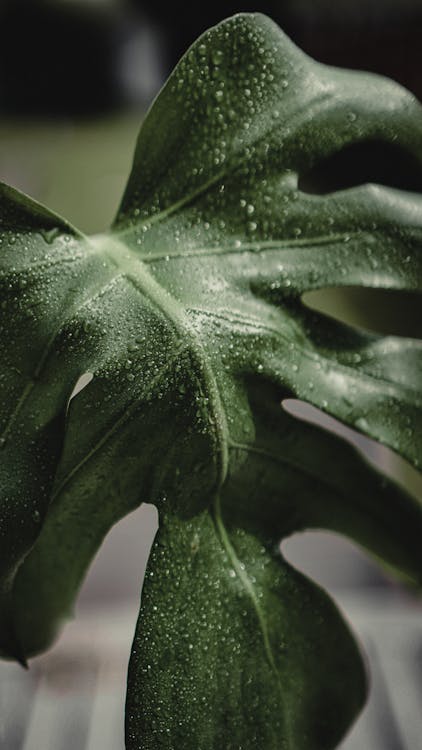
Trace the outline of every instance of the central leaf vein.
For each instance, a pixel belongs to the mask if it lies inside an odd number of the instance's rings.
[[[231,563],[239,578],[252,603],[258,619],[262,635],[264,648],[268,661],[278,678],[279,674],[277,669],[271,647],[269,635],[265,619],[252,583],[239,560],[231,543],[222,519],[220,495],[217,495],[214,500],[213,509],[214,520],[219,537]]]

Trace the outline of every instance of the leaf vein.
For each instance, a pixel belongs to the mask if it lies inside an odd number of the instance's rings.
[[[79,471],[108,441],[125,423],[143,402],[148,397],[153,393],[155,388],[162,380],[168,371],[174,364],[181,353],[187,349],[186,345],[184,344],[176,349],[174,355],[149,383],[149,388],[141,394],[143,401],[139,401],[139,396],[131,403],[92,448],[68,473],[54,490],[52,494],[52,501],[56,498]]]
[[[231,543],[222,519],[221,510],[221,500],[219,495],[217,495],[214,502],[213,507],[215,524],[221,542],[246,592],[251,600],[257,616],[262,634],[263,640],[264,648],[268,661],[278,678],[279,675],[273,655],[268,631],[262,611],[251,581],[242,566]]]
[[[161,221],[171,215],[175,213],[180,209],[191,204],[199,197],[205,193],[222,179],[226,179],[228,175],[233,174],[236,170],[242,166],[245,160],[245,145],[235,153],[229,164],[225,168],[217,172],[208,180],[200,185],[194,190],[178,200],[174,201],[171,205],[155,214],[148,216],[143,219],[139,216],[139,220],[145,226],[151,226]],[[323,93],[318,92],[307,104],[297,108],[296,112],[291,117],[289,123],[290,128],[296,127],[300,127],[300,120],[304,114],[306,119],[315,117],[316,113],[322,109],[326,102],[332,98],[332,94],[329,90]],[[252,142],[255,147],[262,143],[266,143],[272,134],[280,129],[280,124],[276,123],[264,129],[260,122],[259,135]],[[128,232],[132,231],[132,226],[117,233],[120,238]],[[141,127],[140,137],[142,134],[142,129]]]
[[[344,242],[344,237],[350,237],[351,232],[332,235],[323,235],[313,238],[292,238],[251,243],[252,242],[243,243],[239,246],[233,245],[221,245],[213,247],[196,248],[184,252],[176,253],[165,253],[149,254],[142,258],[143,262],[147,264],[149,263],[188,258],[193,257],[214,257],[222,255],[229,255],[247,252],[268,252],[299,247],[309,247],[330,245],[340,242]]]
[[[41,354],[30,381],[25,385],[22,393],[18,400],[15,408],[12,412],[0,436],[4,441],[8,436],[20,412],[31,393],[37,384],[39,378],[47,362],[52,349],[53,345],[65,322],[70,319],[80,310],[95,299],[100,295],[119,278],[119,274],[111,278],[107,283],[102,285],[94,294],[91,293],[89,297],[79,302],[71,308],[65,318],[60,321],[60,325],[51,336]]]

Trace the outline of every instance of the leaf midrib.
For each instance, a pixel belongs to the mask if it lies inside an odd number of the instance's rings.
[[[228,448],[229,434],[228,425],[215,376],[199,336],[180,303],[162,286],[155,280],[141,260],[126,246],[111,236],[99,236],[90,240],[102,246],[101,250],[131,282],[133,286],[159,310],[174,329],[181,341],[188,339],[188,346],[193,356],[198,363],[202,374],[207,395],[208,408],[211,413],[218,458],[217,476],[215,492],[219,491],[224,483],[228,472]]]
[[[266,623],[251,581],[243,569],[235,551],[231,543],[222,518],[220,495],[215,498],[213,505],[213,510],[216,528],[221,542],[236,572],[252,602],[259,622],[263,638],[264,648],[267,658],[278,679],[279,676],[272,651]]]
[[[199,360],[207,392],[207,404],[216,433],[220,462],[212,509],[217,532],[221,543],[233,565],[255,610],[262,635],[265,652],[270,665],[276,676],[280,694],[282,698],[280,676],[276,666],[264,617],[251,581],[242,568],[230,541],[222,519],[221,508],[220,491],[227,477],[229,465],[229,456],[231,441],[225,412],[216,378],[198,335],[191,325],[182,307],[169,292],[156,282],[138,258],[131,255],[131,251],[120,243],[113,241],[107,248],[106,254],[119,266],[137,287],[165,316],[176,329],[181,339],[186,338],[186,330],[190,332],[193,352]]]

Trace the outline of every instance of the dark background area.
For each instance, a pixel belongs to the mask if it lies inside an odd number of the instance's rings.
[[[161,35],[160,57],[162,73],[167,74],[180,56],[202,31],[236,12],[260,10],[275,19],[300,47],[322,62],[346,67],[372,70],[394,78],[422,98],[422,3],[418,0],[275,0],[232,2],[187,3],[156,0],[2,0],[0,8],[0,108],[2,113],[45,114],[53,116],[92,114],[123,106],[137,97],[125,78],[133,78],[133,72],[123,70],[128,61],[125,50],[145,27]]]

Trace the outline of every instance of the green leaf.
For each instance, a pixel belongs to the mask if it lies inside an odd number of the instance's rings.
[[[298,177],[315,163],[353,143],[376,140],[394,144],[422,162],[422,107],[396,84],[372,75],[328,69],[299,51],[268,18],[241,14],[210,30],[185,54],[142,124],[128,186],[111,232],[88,239],[45,209],[5,186],[0,189],[1,389],[0,519],[2,588],[0,637],[3,653],[22,659],[45,648],[70,610],[85,572],[110,526],[145,500],[156,504],[161,524],[148,568],[129,672],[127,748],[249,748],[315,750],[334,748],[361,707],[366,693],[364,670],[349,630],[327,595],[283,561],[279,540],[304,527],[329,528],[349,536],[409,581],[421,584],[421,504],[369,467],[357,452],[338,438],[290,417],[280,406],[285,397],[301,398],[392,448],[418,466],[421,443],[421,342],[366,334],[309,310],[301,300],[304,292],[329,286],[354,286],[422,291],[422,196],[370,184],[321,196],[298,191]],[[90,384],[70,400],[81,374],[93,373]]]
[[[365,679],[356,645],[333,604],[324,592],[288,565],[275,551],[272,541],[238,527],[222,514],[223,501],[216,504],[212,513],[205,511],[188,522],[170,514],[164,517],[153,549],[142,594],[143,602],[129,670],[127,710],[127,747],[151,749],[159,747],[238,748],[300,748],[333,747],[361,705],[365,690]]]

